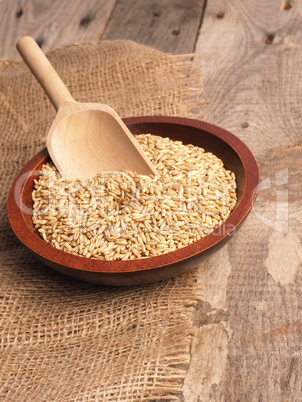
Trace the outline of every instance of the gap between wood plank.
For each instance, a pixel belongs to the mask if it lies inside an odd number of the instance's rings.
[[[195,53],[195,51],[197,43],[199,36],[203,21],[207,6],[208,0],[204,0],[204,3],[200,19],[200,22],[197,30],[194,44],[193,49],[193,53]]]

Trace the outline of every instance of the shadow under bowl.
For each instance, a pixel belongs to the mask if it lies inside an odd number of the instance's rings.
[[[251,209],[256,197],[259,181],[259,170],[255,159],[248,147],[238,138],[226,130],[208,123],[196,120],[185,118],[158,116],[136,117],[124,119],[125,123],[133,134],[150,133],[175,140],[180,140],[185,144],[193,144],[213,153],[223,161],[226,168],[234,172],[236,176],[238,201],[237,205],[227,220],[210,234],[192,244],[172,252],[158,256],[128,261],[102,261],[74,255],[59,250],[48,244],[41,238],[32,221],[32,195],[34,179],[38,178],[42,165],[50,160],[47,150],[43,149],[26,164],[16,178],[10,190],[7,205],[8,218],[11,226],[18,239],[38,258],[50,267],[68,276],[91,283],[112,286],[128,286],[149,283],[163,280],[181,274],[202,262],[204,258],[224,245],[234,234]]]

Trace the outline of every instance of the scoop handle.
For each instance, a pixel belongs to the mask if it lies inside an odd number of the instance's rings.
[[[57,111],[61,103],[66,100],[70,101],[74,100],[63,82],[41,49],[33,38],[28,36],[24,36],[18,41],[16,46],[18,51],[27,65],[42,87],[50,100],[54,106]]]

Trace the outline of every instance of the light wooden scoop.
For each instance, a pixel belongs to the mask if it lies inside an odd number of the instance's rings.
[[[17,44],[17,48],[25,62],[42,87],[57,111],[56,117],[52,124],[48,133],[46,142],[48,151],[53,162],[63,177],[70,178],[88,179],[103,171],[117,171],[125,169],[144,174],[151,174],[158,175],[156,170],[128,129],[116,112],[109,105],[92,103],[80,103],[75,101],[41,49],[32,37],[22,37]]]

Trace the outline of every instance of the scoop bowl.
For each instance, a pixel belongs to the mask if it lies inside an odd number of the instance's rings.
[[[167,279],[183,273],[201,263],[206,256],[222,247],[237,231],[239,227],[250,211],[257,195],[259,179],[259,172],[256,160],[250,150],[238,137],[219,127],[202,121],[184,118],[159,116],[137,117],[123,119],[132,134],[150,133],[175,140],[180,140],[184,143],[199,146],[219,157],[223,161],[226,168],[234,172],[236,176],[238,203],[227,220],[210,234],[198,241],[175,251],[158,256],[128,261],[102,261],[74,255],[58,250],[44,241],[38,233],[32,222],[32,201],[31,196],[35,179],[39,177],[39,172],[43,164],[50,161],[50,156],[45,148],[28,162],[17,176],[10,190],[7,205],[7,211],[10,224],[18,239],[38,258],[48,266],[65,275],[87,282],[110,286],[128,286],[149,283]]]

